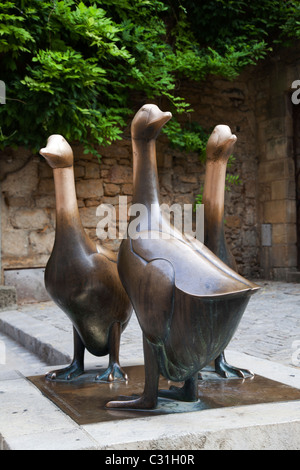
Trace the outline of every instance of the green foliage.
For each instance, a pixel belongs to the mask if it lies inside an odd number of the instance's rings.
[[[205,151],[208,135],[202,127],[196,122],[192,122],[185,125],[181,126],[176,119],[172,119],[164,129],[163,127],[163,132],[167,135],[172,146],[181,150],[189,152],[194,152],[198,153],[201,161],[205,161]]]
[[[226,191],[230,191],[232,187],[233,186],[240,185],[242,182],[239,175],[237,174],[235,175],[229,172],[226,173],[225,184],[225,189]],[[227,169],[229,169],[233,167],[236,161],[236,158],[232,155],[230,155],[227,165]]]
[[[187,78],[198,81],[205,80],[210,73],[232,79],[248,64],[254,64],[278,44],[286,43],[300,36],[300,1],[264,0],[249,2],[242,0],[113,0],[47,0],[14,0],[0,3],[0,79],[6,83],[6,105],[0,105],[0,148],[14,144],[39,149],[50,133],[61,133],[70,141],[77,140],[83,143],[87,151],[97,151],[97,145],[106,145],[120,138],[133,111],[131,96],[139,92],[142,101],[152,100],[167,106],[175,115],[192,112],[190,105],[179,95],[178,80]],[[175,121],[165,129],[172,145],[202,154],[207,139],[197,124],[182,127]]]
[[[197,205],[201,205],[203,201],[203,187],[202,185],[200,193],[196,195],[195,200],[194,207],[194,211],[196,211],[196,209]]]
[[[7,104],[0,108],[2,130],[0,140],[2,147],[10,144],[32,146],[38,150],[50,133],[62,133],[69,141],[78,140],[84,143],[87,151],[91,151],[94,145],[106,145],[121,137],[130,113],[129,98],[131,91],[138,91],[153,99],[165,95],[179,111],[187,107],[174,95],[175,81],[169,62],[174,55],[172,49],[164,40],[165,28],[164,21],[156,16],[166,8],[161,2],[141,0],[80,2],[75,0],[41,2],[37,0],[19,2],[0,3],[0,33],[4,39],[0,46],[1,78],[6,84]],[[5,137],[13,134],[13,140]]]

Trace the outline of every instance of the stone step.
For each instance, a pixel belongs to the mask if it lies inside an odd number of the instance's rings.
[[[289,271],[287,274],[287,282],[294,283],[300,283],[300,271]]]
[[[50,365],[66,364],[70,362],[72,355],[72,341],[66,341],[66,333],[48,323],[33,317],[19,310],[0,311],[0,331],[8,336],[24,347],[29,351],[37,355],[41,360]]]
[[[7,286],[1,285],[0,288],[0,311],[10,309],[16,308],[17,302],[17,293],[15,287],[11,286]]]

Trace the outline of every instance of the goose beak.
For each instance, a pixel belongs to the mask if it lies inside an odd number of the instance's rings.
[[[39,153],[41,153],[39,154],[45,158],[48,158],[46,157],[53,155],[48,151],[47,147],[45,148],[40,149]]]
[[[234,144],[237,140],[237,139],[236,135],[232,134],[224,143],[226,145],[230,144]]]
[[[63,141],[63,137],[58,135],[52,135],[48,138],[47,142],[47,146],[46,147],[41,149],[39,152],[44,158],[56,156],[60,156],[61,152],[61,142]]]
[[[46,159],[51,168],[61,168],[68,167],[73,165],[73,154],[72,150],[70,146],[63,136],[59,135],[53,135],[48,138],[47,143],[47,147],[40,149],[39,153]]]
[[[149,125],[155,125],[155,127],[163,128],[162,127],[172,118],[172,116],[171,112],[162,112],[160,116],[159,117],[155,117],[151,120],[149,121]]]

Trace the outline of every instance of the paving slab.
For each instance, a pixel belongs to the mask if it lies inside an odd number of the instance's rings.
[[[141,449],[155,452],[160,450],[257,449],[267,449],[300,450],[300,405],[299,400],[204,410],[159,416],[143,416],[129,420],[118,419],[108,422],[79,425],[43,394],[26,378],[31,375],[39,375],[69,363],[73,352],[72,325],[65,315],[51,302],[20,305],[15,309],[0,312],[0,449],[59,450],[65,449],[114,451],[127,450],[134,452]],[[251,300],[238,329],[226,353],[226,358],[231,364],[252,370],[260,376],[300,389],[300,284],[271,282],[261,280],[262,289]],[[122,336],[121,349],[121,362],[123,366],[143,364],[142,337],[137,320],[135,315]],[[107,358],[98,358],[86,354],[86,368],[107,367]]]
[[[83,450],[128,451],[147,450],[155,451],[162,450],[260,450],[265,449],[300,450],[300,400],[275,403],[231,407],[149,417],[145,417],[140,413],[141,417],[128,420],[121,420],[83,425],[79,425],[47,398],[18,371],[13,375],[0,376],[0,392],[1,400],[0,429],[2,449],[19,450],[68,450],[72,449]],[[300,371],[280,364],[274,364],[270,361],[254,358],[247,355],[248,364],[253,370],[257,369],[262,374],[271,375],[273,380],[279,380],[300,390]],[[245,357],[234,351],[228,351],[228,358],[239,364],[244,363]]]

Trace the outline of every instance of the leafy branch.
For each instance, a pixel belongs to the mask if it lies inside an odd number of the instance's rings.
[[[77,140],[84,144],[86,151],[97,153],[98,145],[107,145],[120,138],[132,113],[132,95],[141,94],[144,100],[165,101],[177,120],[164,129],[172,144],[184,150],[202,152],[206,140],[198,124],[179,126],[179,116],[193,113],[189,103],[179,94],[178,79],[189,79],[200,82],[212,74],[232,79],[248,64],[255,64],[279,44],[290,44],[293,38],[300,38],[300,0],[255,0],[249,3],[243,0],[95,0],[14,0],[0,3],[0,46],[1,78],[6,84],[7,104],[0,107],[2,133],[0,143],[2,149],[12,144],[25,146],[38,150],[50,133],[61,133],[70,141]]]

